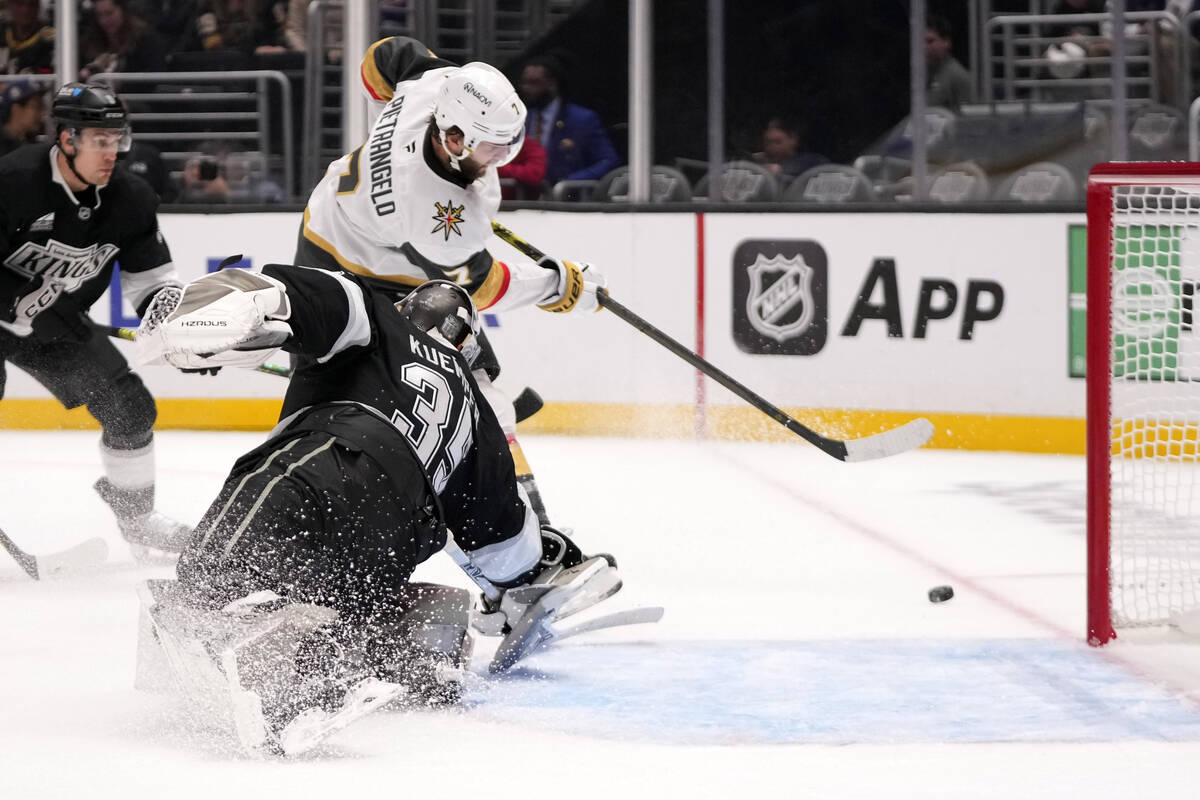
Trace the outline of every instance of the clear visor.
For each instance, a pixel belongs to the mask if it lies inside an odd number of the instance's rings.
[[[132,142],[131,130],[127,127],[114,129],[100,128],[88,128],[74,131],[73,142],[79,149],[106,152],[126,152],[130,150]]]
[[[489,142],[480,142],[472,149],[467,150],[466,154],[482,166],[488,166],[507,163],[515,156],[521,145],[519,138],[517,141],[505,144],[500,144]]]

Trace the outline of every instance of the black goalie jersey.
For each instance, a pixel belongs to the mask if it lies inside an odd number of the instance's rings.
[[[269,265],[262,272],[284,283],[292,306],[288,322],[294,332],[285,349],[303,355],[287,390],[277,434],[303,427],[315,416],[321,418],[320,427],[362,448],[383,466],[397,458],[418,458],[441,505],[442,517],[463,549],[472,550],[518,535],[532,518],[519,493],[505,437],[489,406],[479,401],[475,381],[458,351],[420,331],[396,312],[391,302],[356,278],[317,269]],[[445,542],[429,542],[418,561]],[[394,475],[409,474],[409,470],[395,469]],[[341,408],[341,412],[331,417],[330,408]]]
[[[151,187],[118,164],[106,186],[91,187],[77,195],[68,188],[56,164],[57,148],[51,145],[24,147],[0,159],[0,328],[22,337],[39,336],[38,316],[65,296],[81,311],[85,311],[108,289],[114,262],[120,262],[123,293],[139,313],[160,288],[179,284],[168,248],[159,232],[156,215],[158,201]]]

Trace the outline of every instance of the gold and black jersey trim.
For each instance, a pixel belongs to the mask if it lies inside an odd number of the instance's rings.
[[[364,84],[373,98],[386,102],[391,100],[394,94],[393,84],[388,82],[380,69],[377,58],[379,48],[390,41],[390,39],[383,39],[372,44],[364,55],[361,66],[361,74]]]
[[[361,181],[360,168],[360,160],[362,145],[349,155],[350,157],[346,171],[340,174],[336,192],[338,196],[354,194],[359,187]]]
[[[401,35],[380,40],[371,45],[363,59],[361,70],[362,78],[367,89],[375,99],[386,102],[393,98],[396,86],[402,82],[415,79],[425,72],[433,69],[458,66],[452,62],[439,58],[425,45],[414,39]]]
[[[507,292],[511,279],[510,273],[506,265],[492,258],[492,265],[485,278],[472,294],[472,299],[478,309],[482,310],[491,307]]]
[[[368,268],[347,259],[328,241],[311,229],[310,224],[310,210],[306,208],[304,212],[302,234],[305,240],[335,262],[337,266],[346,271],[360,276],[391,284],[398,284],[408,287],[419,285],[425,280],[402,275],[378,275]],[[329,264],[305,264],[305,266],[314,266],[329,267]]]

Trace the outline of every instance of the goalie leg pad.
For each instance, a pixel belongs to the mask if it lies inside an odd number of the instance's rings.
[[[403,610],[399,616],[386,624],[369,628],[366,646],[369,661],[374,665],[376,675],[384,680],[404,685],[412,702],[426,705],[445,705],[457,703],[461,698],[465,676],[473,650],[473,640],[468,632],[470,593],[463,589],[427,583],[414,583],[407,586],[403,595]]]

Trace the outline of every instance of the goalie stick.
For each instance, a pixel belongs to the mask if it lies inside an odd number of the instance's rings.
[[[846,462],[855,462],[887,457],[920,447],[928,441],[934,432],[933,424],[921,417],[895,428],[858,439],[842,440],[825,437],[796,420],[717,367],[666,334],[617,301],[604,289],[596,293],[599,305],[649,337],[748,403],[828,455]],[[545,258],[546,254],[494,220],[491,227],[498,237],[535,261]]]
[[[4,531],[0,529],[0,544],[27,574],[35,580],[73,570],[96,565],[103,562],[107,558],[108,548],[103,539],[93,537],[65,550],[41,555],[33,555],[21,549]]]

